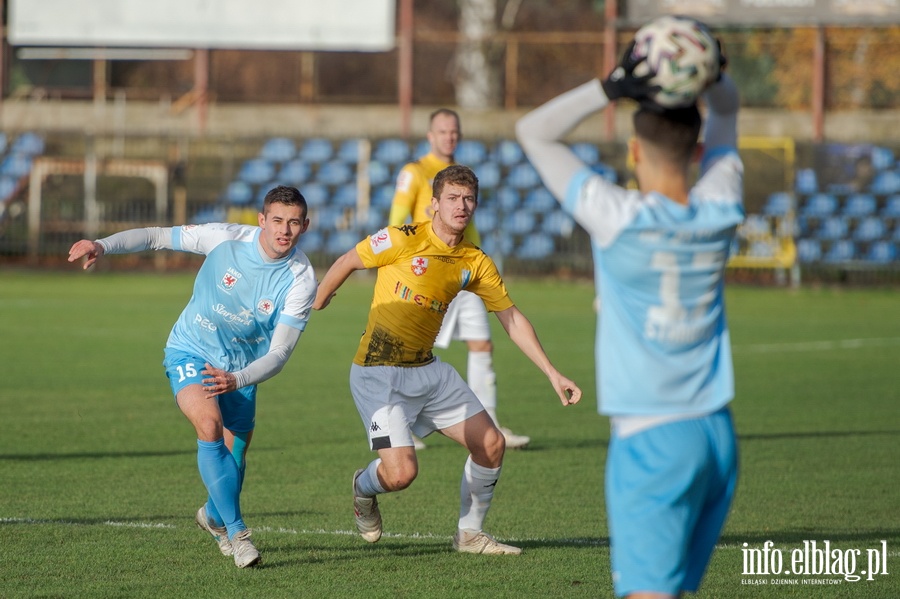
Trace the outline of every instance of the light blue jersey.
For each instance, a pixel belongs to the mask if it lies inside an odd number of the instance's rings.
[[[267,353],[275,326],[280,323],[301,330],[305,329],[315,295],[316,285],[315,275],[306,255],[297,248],[287,258],[276,260],[264,257],[258,239],[260,232],[259,227],[231,224],[173,226],[171,243],[174,250],[207,255],[196,277],[192,297],[172,329],[165,347],[201,355],[214,367],[230,371],[240,370]]]
[[[743,166],[734,148],[728,148],[705,156],[703,174],[690,192],[688,206],[681,205],[659,194],[622,189],[585,167],[570,180],[563,207],[592,236],[598,292],[602,288],[602,306],[596,352],[598,379],[598,410],[605,415],[640,415],[705,414],[716,410],[731,400],[734,394],[733,371],[728,328],[726,323],[722,276],[738,224],[743,220],[742,189]]]

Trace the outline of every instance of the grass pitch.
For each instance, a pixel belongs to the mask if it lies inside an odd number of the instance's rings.
[[[380,498],[387,534],[374,546],[355,535],[349,491],[352,473],[372,459],[347,386],[349,364],[365,322],[373,279],[356,274],[326,311],[315,314],[292,359],[281,375],[261,386],[256,431],[249,455],[242,510],[265,560],[261,569],[238,570],[192,522],[205,497],[196,467],[193,430],[174,405],[161,364],[164,339],[191,292],[192,274],[80,273],[1,272],[0,278],[0,361],[5,367],[0,392],[0,597],[517,597],[612,597],[602,480],[609,424],[594,409],[592,286],[584,283],[510,280],[511,295],[533,322],[552,361],[587,392],[581,404],[563,409],[548,383],[494,323],[501,422],[533,438],[529,450],[508,452],[486,529],[499,538],[525,547],[521,557],[491,557],[454,554],[449,546],[457,517],[459,479],[466,452],[446,439],[431,437],[420,457],[420,476],[410,489]],[[734,409],[741,446],[741,477],[734,507],[700,597],[900,597],[900,487],[898,481],[900,327],[895,290],[787,290],[732,287],[727,291],[738,386]],[[777,554],[789,568],[792,556],[814,540],[820,549],[827,540],[835,562],[846,571],[859,550],[855,573],[868,568],[867,556],[885,557],[876,574],[854,582],[841,575],[746,572],[749,550],[762,550],[770,540],[767,566]],[[458,343],[441,356],[464,370],[465,349]]]

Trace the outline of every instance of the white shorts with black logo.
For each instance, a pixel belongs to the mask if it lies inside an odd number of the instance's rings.
[[[394,447],[413,446],[412,432],[420,438],[462,422],[484,410],[481,403],[455,369],[436,357],[433,362],[420,367],[368,366],[351,365],[350,386],[356,406],[367,432],[371,449],[376,450]]]
[[[442,326],[435,340],[435,346],[441,348],[447,348],[452,340],[461,340],[465,341],[474,340],[491,340],[491,332],[488,320],[488,313],[483,301],[478,295],[467,291],[460,291],[450,304],[442,322]]]

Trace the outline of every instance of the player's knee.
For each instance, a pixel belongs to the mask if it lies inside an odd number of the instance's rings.
[[[381,462],[384,467],[383,472],[379,472],[382,484],[387,491],[400,491],[410,486],[417,476],[418,472],[417,464],[415,462],[405,461],[404,462],[388,466]]]
[[[495,468],[500,466],[505,452],[506,444],[504,436],[496,427],[492,427],[485,435],[484,442],[479,452],[473,452],[473,457],[476,458],[476,462],[487,467]],[[475,454],[480,453],[480,456]]]

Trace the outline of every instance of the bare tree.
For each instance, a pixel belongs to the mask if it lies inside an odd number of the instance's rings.
[[[500,50],[494,39],[497,32],[497,0],[460,0],[460,16],[459,29],[461,37],[456,53],[455,78],[457,104],[461,107],[475,109],[485,109],[498,106],[500,102],[500,90],[501,66],[499,62]],[[518,5],[521,0],[512,0],[511,3]]]

